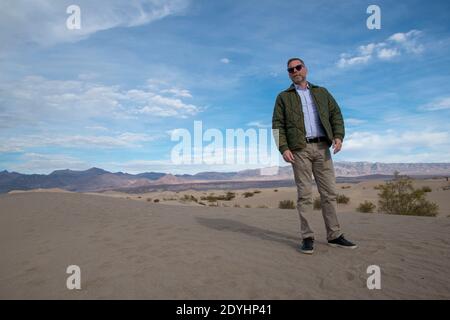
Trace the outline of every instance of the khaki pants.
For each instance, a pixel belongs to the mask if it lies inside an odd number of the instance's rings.
[[[327,236],[327,240],[332,240],[337,238],[342,234],[340,228],[336,213],[336,184],[333,164],[329,147],[326,142],[321,142],[317,143],[307,143],[306,148],[296,151],[292,151],[294,157],[293,170],[298,193],[297,208],[300,219],[300,228],[302,240],[309,237],[314,238],[314,232],[310,227],[304,213],[310,213],[313,211],[312,192],[312,174],[313,174],[320,194],[322,210]]]

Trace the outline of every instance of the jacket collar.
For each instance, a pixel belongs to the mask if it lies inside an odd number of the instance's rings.
[[[318,86],[311,83],[307,81],[307,88],[310,89],[318,88]],[[285,92],[294,91],[295,91],[295,87],[294,83],[292,83],[289,88],[286,89]]]

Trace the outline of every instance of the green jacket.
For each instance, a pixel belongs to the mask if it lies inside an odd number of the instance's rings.
[[[272,121],[272,129],[278,129],[279,137],[277,146],[281,154],[288,149],[291,150],[301,149],[306,147],[306,132],[304,122],[304,116],[301,104],[301,100],[293,83],[289,88],[283,91],[278,95],[275,103]],[[313,99],[318,109],[319,117],[328,138],[328,145],[331,147],[333,138],[339,138],[343,141],[345,134],[344,121],[339,106],[331,94],[325,88],[312,84],[308,82],[310,91]]]

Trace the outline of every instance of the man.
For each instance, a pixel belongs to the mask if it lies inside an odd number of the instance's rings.
[[[314,233],[307,221],[307,214],[313,211],[312,194],[312,174],[315,179],[321,199],[322,213],[326,228],[328,244],[332,246],[355,249],[356,245],[344,238],[336,214],[336,192],[334,168],[329,147],[333,145],[334,155],[341,150],[345,132],[343,118],[339,107],[332,95],[324,88],[310,83],[306,80],[308,71],[302,59],[292,57],[287,64],[287,69],[289,76],[293,83],[289,88],[278,95],[275,104],[272,122],[272,128],[278,131],[278,147],[285,161],[292,163],[298,195],[297,206],[300,219],[300,228],[302,240],[300,251],[307,254],[312,254],[314,249]]]

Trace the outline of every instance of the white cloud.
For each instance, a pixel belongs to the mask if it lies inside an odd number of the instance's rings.
[[[267,128],[271,128],[271,124],[261,123],[263,122],[257,121],[250,121],[252,122],[248,122],[246,125],[250,127]]]
[[[381,48],[377,53],[378,58],[382,59],[383,60],[388,60],[396,56],[400,55],[398,49],[394,48],[395,49],[391,49]]]
[[[96,1],[80,0],[75,1],[69,0],[58,1],[46,0],[34,1],[17,0],[0,2],[0,43],[5,47],[10,47],[22,43],[36,43],[42,45],[50,45],[62,42],[72,42],[84,39],[99,31],[120,27],[130,27],[143,25],[168,16],[182,13],[188,6],[190,0],[139,0],[133,1],[111,0],[100,0]],[[66,13],[67,7],[73,4],[79,5],[81,14],[81,30],[69,30],[66,26],[66,20],[70,15]]]
[[[441,110],[445,110],[450,109],[450,97],[442,97],[436,99],[431,102],[421,106],[421,107],[418,108],[421,110],[432,111]]]
[[[189,90],[176,88],[172,88],[168,89],[165,89],[160,92],[164,93],[168,93],[173,94],[173,95],[179,97],[192,98],[192,96]]]
[[[223,58],[219,61],[225,64],[229,64],[230,62],[231,61],[227,58]]]
[[[102,131],[108,131],[108,128],[101,126],[96,125],[94,126],[87,126],[85,127],[86,129]]]
[[[249,169],[258,169],[266,166],[259,164],[207,164],[203,163],[199,164],[174,164],[169,159],[165,160],[135,160],[124,162],[115,162],[105,163],[100,166],[105,169],[112,172],[119,171],[135,174],[145,172],[162,172],[174,174],[194,174],[200,172],[210,171],[225,172],[232,172]]]
[[[359,51],[361,55],[365,56],[367,55],[371,55],[376,47],[377,45],[373,43],[371,43],[367,45],[363,45],[358,48]]]
[[[388,131],[382,132],[354,131],[345,138],[342,151],[338,155],[343,159],[351,161],[364,161],[395,162],[419,162],[423,161],[438,162],[450,162],[450,133],[446,131],[425,131],[421,132],[415,131],[409,131],[387,130]]]
[[[339,60],[337,65],[342,68],[348,66],[365,63],[369,61],[371,57],[370,55],[365,55],[367,56],[361,56],[349,58],[346,58],[341,56],[341,59]]]
[[[78,148],[92,149],[97,148],[107,149],[116,148],[131,148],[140,147],[142,142],[152,141],[161,137],[144,134],[126,132],[114,136],[84,135],[24,135],[19,137],[5,138],[0,146],[0,152],[22,152],[29,148],[52,146],[53,147]]]
[[[343,68],[355,65],[365,64],[374,59],[386,60],[390,60],[396,57],[406,54],[419,54],[424,51],[424,46],[418,43],[418,39],[422,36],[422,32],[418,30],[412,30],[406,33],[396,33],[386,39],[385,41],[377,43],[371,43],[359,46],[353,53],[342,53],[337,63],[338,67]]]
[[[98,83],[79,80],[51,80],[38,76],[29,76],[15,82],[6,82],[0,83],[0,121],[5,121],[9,126],[29,124],[56,122],[65,122],[69,119],[74,123],[94,118],[100,118],[104,120],[119,119],[137,119],[137,115],[148,115],[152,117],[172,117],[185,118],[196,114],[204,109],[193,104],[184,102],[183,98],[192,96],[187,89],[169,89],[150,87],[143,89],[133,89],[127,90],[115,85],[108,86]]]
[[[88,163],[84,161],[70,156],[59,154],[48,154],[30,153],[26,153],[21,155],[20,159],[22,162],[17,164],[13,164],[7,169],[10,171],[14,171],[22,173],[47,174],[55,170],[71,169],[74,170],[85,170],[91,167]]]
[[[388,38],[390,41],[398,43],[402,47],[408,52],[417,53],[421,53],[424,49],[423,45],[417,43],[417,39],[422,35],[422,32],[418,30],[412,30],[406,33],[397,33]]]
[[[366,120],[351,118],[347,118],[349,119],[345,119],[345,124],[352,125],[359,125],[367,122]]]
[[[415,131],[395,132],[397,131],[387,131],[384,133],[360,132],[354,132],[346,138],[346,148],[349,150],[365,150],[369,147],[372,149],[385,149],[389,148],[408,149],[422,147],[426,148],[444,144],[450,144],[449,140],[450,136],[449,132],[422,132],[419,134]]]

